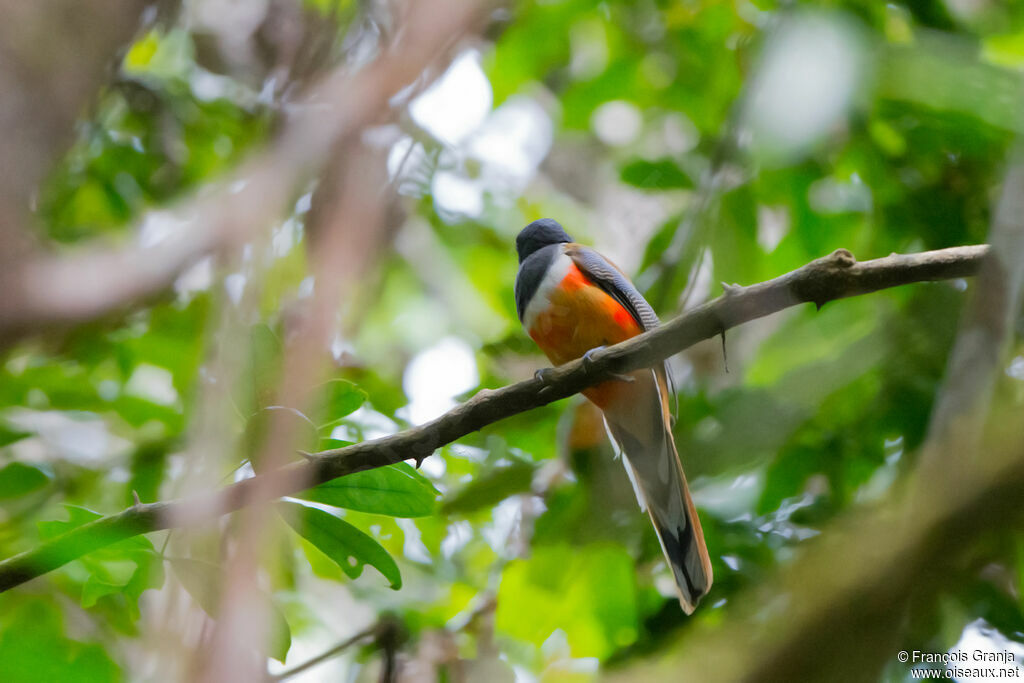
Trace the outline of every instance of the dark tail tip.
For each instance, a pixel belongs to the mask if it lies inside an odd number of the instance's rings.
[[[688,614],[692,614],[702,597],[709,592],[713,579],[710,561],[702,536],[698,539],[691,524],[685,523],[677,527],[671,528],[656,523],[656,529],[676,582],[682,609]]]

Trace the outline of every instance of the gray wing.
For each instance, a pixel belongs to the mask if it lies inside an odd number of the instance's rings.
[[[654,311],[638,290],[621,271],[593,249],[577,244],[570,244],[566,246],[565,252],[582,272],[595,284],[625,307],[636,321],[645,331],[658,327],[660,323]]]
[[[655,312],[629,279],[615,266],[596,251],[588,247],[575,243],[566,244],[565,252],[587,277],[626,308],[644,331],[658,327],[660,322]],[[662,364],[660,373],[665,383],[666,409],[673,424],[678,410],[678,399],[676,394],[675,381],[667,361]],[[675,410],[668,410],[667,400],[670,396],[676,400]]]

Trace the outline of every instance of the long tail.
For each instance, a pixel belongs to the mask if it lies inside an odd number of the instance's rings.
[[[711,564],[697,512],[692,501],[669,426],[664,372],[655,370],[636,373],[632,383],[619,385],[616,400],[607,402],[604,411],[609,430],[621,449],[626,466],[635,487],[640,504],[648,510],[665,556],[674,574],[681,606],[687,614],[692,613],[700,600],[710,589],[713,578]]]

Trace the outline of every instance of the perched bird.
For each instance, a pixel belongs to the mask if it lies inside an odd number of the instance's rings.
[[[519,317],[527,332],[555,366],[583,357],[593,349],[617,343],[660,325],[656,314],[629,279],[614,265],[594,250],[574,242],[557,221],[542,218],[527,225],[516,238],[519,266],[514,292]],[[649,513],[667,561],[673,572],[682,608],[689,615],[712,585],[712,569],[696,510],[691,499],[670,428],[668,370],[665,364],[604,382],[581,392],[602,410],[608,430],[617,443],[641,504]]]

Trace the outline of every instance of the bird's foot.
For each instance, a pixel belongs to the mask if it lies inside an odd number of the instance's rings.
[[[538,380],[546,385],[550,384],[552,378],[553,368],[549,367],[544,367],[546,368],[541,368],[535,371],[534,375],[534,379]]]
[[[534,379],[539,381],[542,385],[538,393],[541,397],[550,392],[553,372],[553,368],[547,367],[535,370]]]
[[[602,346],[595,347],[587,351],[582,358],[584,369],[590,372],[595,362],[593,358],[593,354],[606,348],[603,344]],[[613,379],[630,383],[635,382],[635,376],[623,374],[613,372],[608,375]]]

